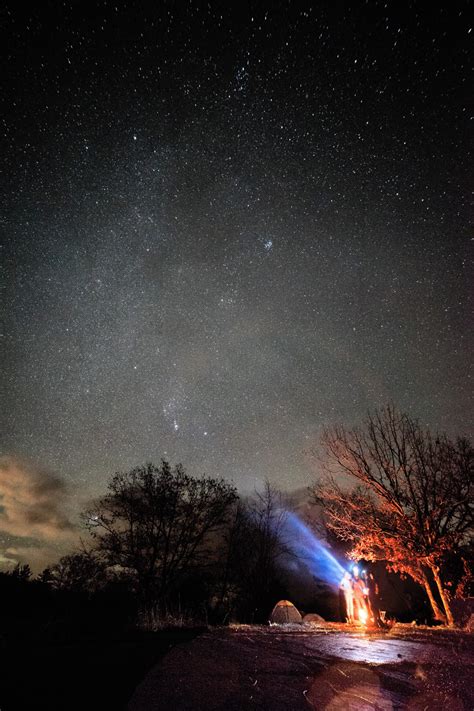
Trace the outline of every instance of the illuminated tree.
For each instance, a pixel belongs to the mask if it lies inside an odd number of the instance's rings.
[[[340,538],[351,543],[351,556],[373,560],[386,560],[393,570],[408,574],[425,588],[436,618],[454,624],[448,588],[443,578],[443,560],[452,555],[473,535],[473,450],[468,440],[460,439],[454,442],[444,435],[433,436],[408,415],[397,412],[393,406],[387,407],[369,416],[363,427],[349,430],[339,426],[326,431],[321,439],[325,456],[326,477],[319,481],[315,489],[316,501],[324,506],[328,527]],[[430,585],[430,575],[436,586],[444,611],[438,606]],[[344,480],[358,482],[355,487],[344,486]]]

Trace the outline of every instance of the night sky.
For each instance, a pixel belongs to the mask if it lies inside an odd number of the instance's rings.
[[[315,474],[307,451],[316,444],[322,427],[335,422],[357,423],[369,409],[391,401],[433,428],[468,435],[472,411],[469,365],[472,342],[469,332],[472,220],[469,209],[471,28],[467,3],[446,3],[444,9],[413,2],[319,2],[303,11],[301,3],[262,3],[134,2],[39,2],[31,9],[7,1],[0,10],[2,67],[0,220],[2,240],[3,321],[2,445],[4,469],[55,474],[70,487],[77,502],[103,491],[111,473],[162,458],[182,462],[192,474],[223,475],[248,492],[267,478],[285,490],[309,484]]]

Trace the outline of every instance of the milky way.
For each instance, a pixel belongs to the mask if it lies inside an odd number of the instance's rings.
[[[99,493],[112,472],[164,457],[181,462],[193,473],[220,474],[248,491],[267,477],[284,489],[309,484],[313,475],[308,450],[316,444],[322,426],[338,421],[354,424],[371,408],[392,401],[434,428],[467,433],[470,409],[468,321],[468,247],[473,235],[468,207],[469,165],[469,72],[472,56],[467,2],[423,10],[422,3],[321,3],[310,9],[274,2],[228,8],[225,3],[55,2],[20,11],[12,2],[2,5],[2,150],[1,223],[4,275],[2,431],[4,452],[55,472],[82,492]]]

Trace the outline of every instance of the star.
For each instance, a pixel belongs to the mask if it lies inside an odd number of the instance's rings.
[[[190,472],[224,476],[247,493],[266,478],[286,491],[313,483],[307,454],[326,425],[360,423],[368,410],[390,401],[439,431],[463,434],[470,419],[468,245],[472,235],[467,194],[472,162],[463,140],[470,128],[467,106],[469,24],[466,11],[449,5],[405,13],[402,25],[396,4],[372,3],[303,12],[293,3],[262,3],[222,18],[213,3],[179,14],[172,3],[142,3],[140,9],[102,2],[99,15],[85,6],[80,18],[71,3],[62,4],[60,15],[46,2],[30,18],[13,8],[2,39],[6,90],[1,94],[3,127],[2,258],[7,283],[2,328],[7,350],[1,366],[7,387],[2,407],[2,433],[11,453],[37,462],[78,484],[78,501],[100,493],[112,472],[166,457],[183,463]],[[44,52],[43,37],[54,38],[55,54]]]

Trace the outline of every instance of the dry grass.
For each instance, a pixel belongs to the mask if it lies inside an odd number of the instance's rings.
[[[198,619],[190,614],[182,613],[172,614],[174,613],[160,613],[159,611],[153,610],[154,611],[143,612],[138,615],[138,627],[145,631],[152,631],[154,632],[166,629],[187,628],[193,628],[207,626],[207,620]]]

